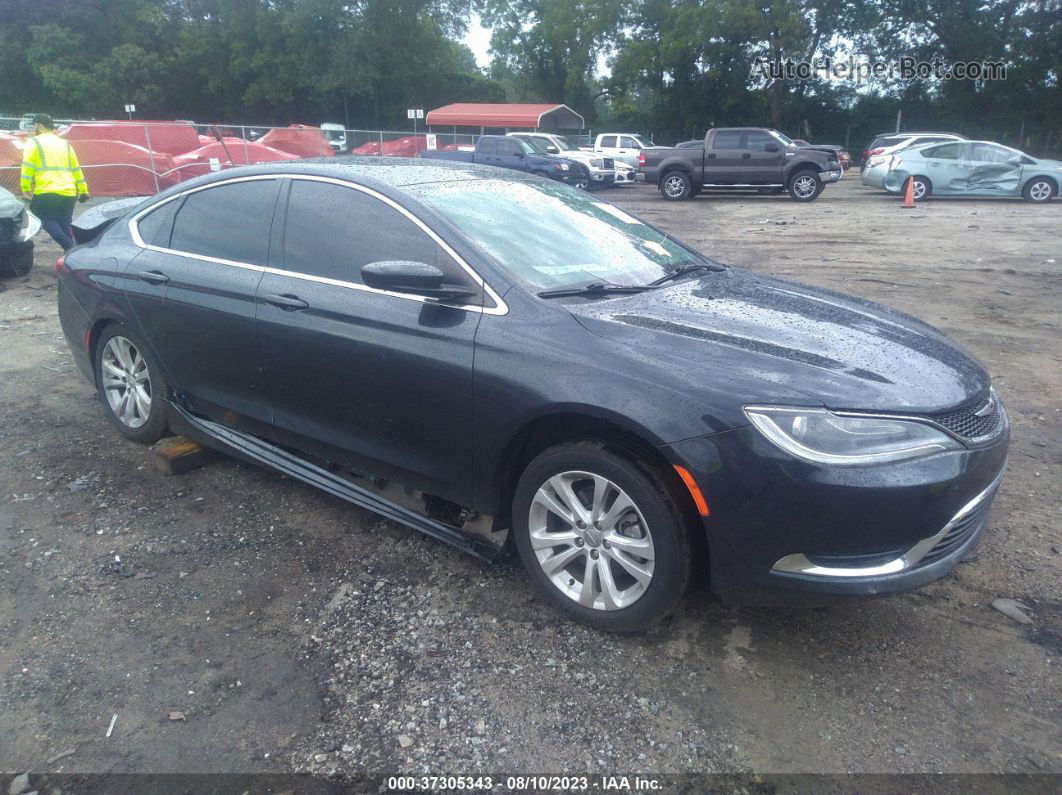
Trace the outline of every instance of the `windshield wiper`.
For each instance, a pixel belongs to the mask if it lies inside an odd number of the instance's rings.
[[[655,287],[674,280],[690,273],[702,270],[717,272],[722,270],[722,268],[703,263],[701,264],[693,264],[684,266],[649,283],[646,287]]]
[[[632,285],[628,286],[612,285],[601,282],[593,282],[581,287],[555,289],[542,291],[537,293],[538,297],[545,298],[576,296],[584,295],[589,296],[613,294],[640,293],[650,288],[648,286]]]

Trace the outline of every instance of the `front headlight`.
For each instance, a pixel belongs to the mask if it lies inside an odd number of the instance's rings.
[[[939,429],[917,421],[882,417],[848,416],[821,409],[749,406],[744,409],[752,424],[770,441],[794,457],[814,463],[844,466],[866,465],[899,461],[962,447],[957,441]]]
[[[562,171],[566,171],[570,169],[568,164],[558,164],[558,169]]]

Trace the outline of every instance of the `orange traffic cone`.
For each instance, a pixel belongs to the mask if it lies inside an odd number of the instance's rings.
[[[909,177],[906,184],[906,189],[904,201],[902,205],[903,208],[915,208],[914,189],[914,182],[913,177]]]

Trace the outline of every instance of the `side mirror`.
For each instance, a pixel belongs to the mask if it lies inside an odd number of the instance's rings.
[[[777,152],[781,150],[778,144],[768,142],[764,147],[764,151],[769,152]]]
[[[524,158],[524,152],[520,151],[514,152],[514,156],[520,159]]]
[[[546,147],[547,153],[555,155],[559,154],[559,150],[556,146],[550,145]]]
[[[1022,165],[1021,158],[1017,157],[1011,157],[1006,161],[1009,165],[1017,167]]]
[[[445,276],[439,268],[426,263],[407,261],[381,261],[364,265],[360,271],[364,283],[370,287],[393,292],[413,294],[442,300],[472,296],[474,292],[464,287],[444,284]]]

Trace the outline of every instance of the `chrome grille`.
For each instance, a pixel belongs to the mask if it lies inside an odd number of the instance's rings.
[[[1003,430],[1006,420],[1005,412],[994,391],[990,391],[989,396],[955,411],[932,415],[922,415],[926,419],[968,442],[982,442],[991,439]]]
[[[604,168],[609,169],[614,168],[614,158],[604,158]]]

